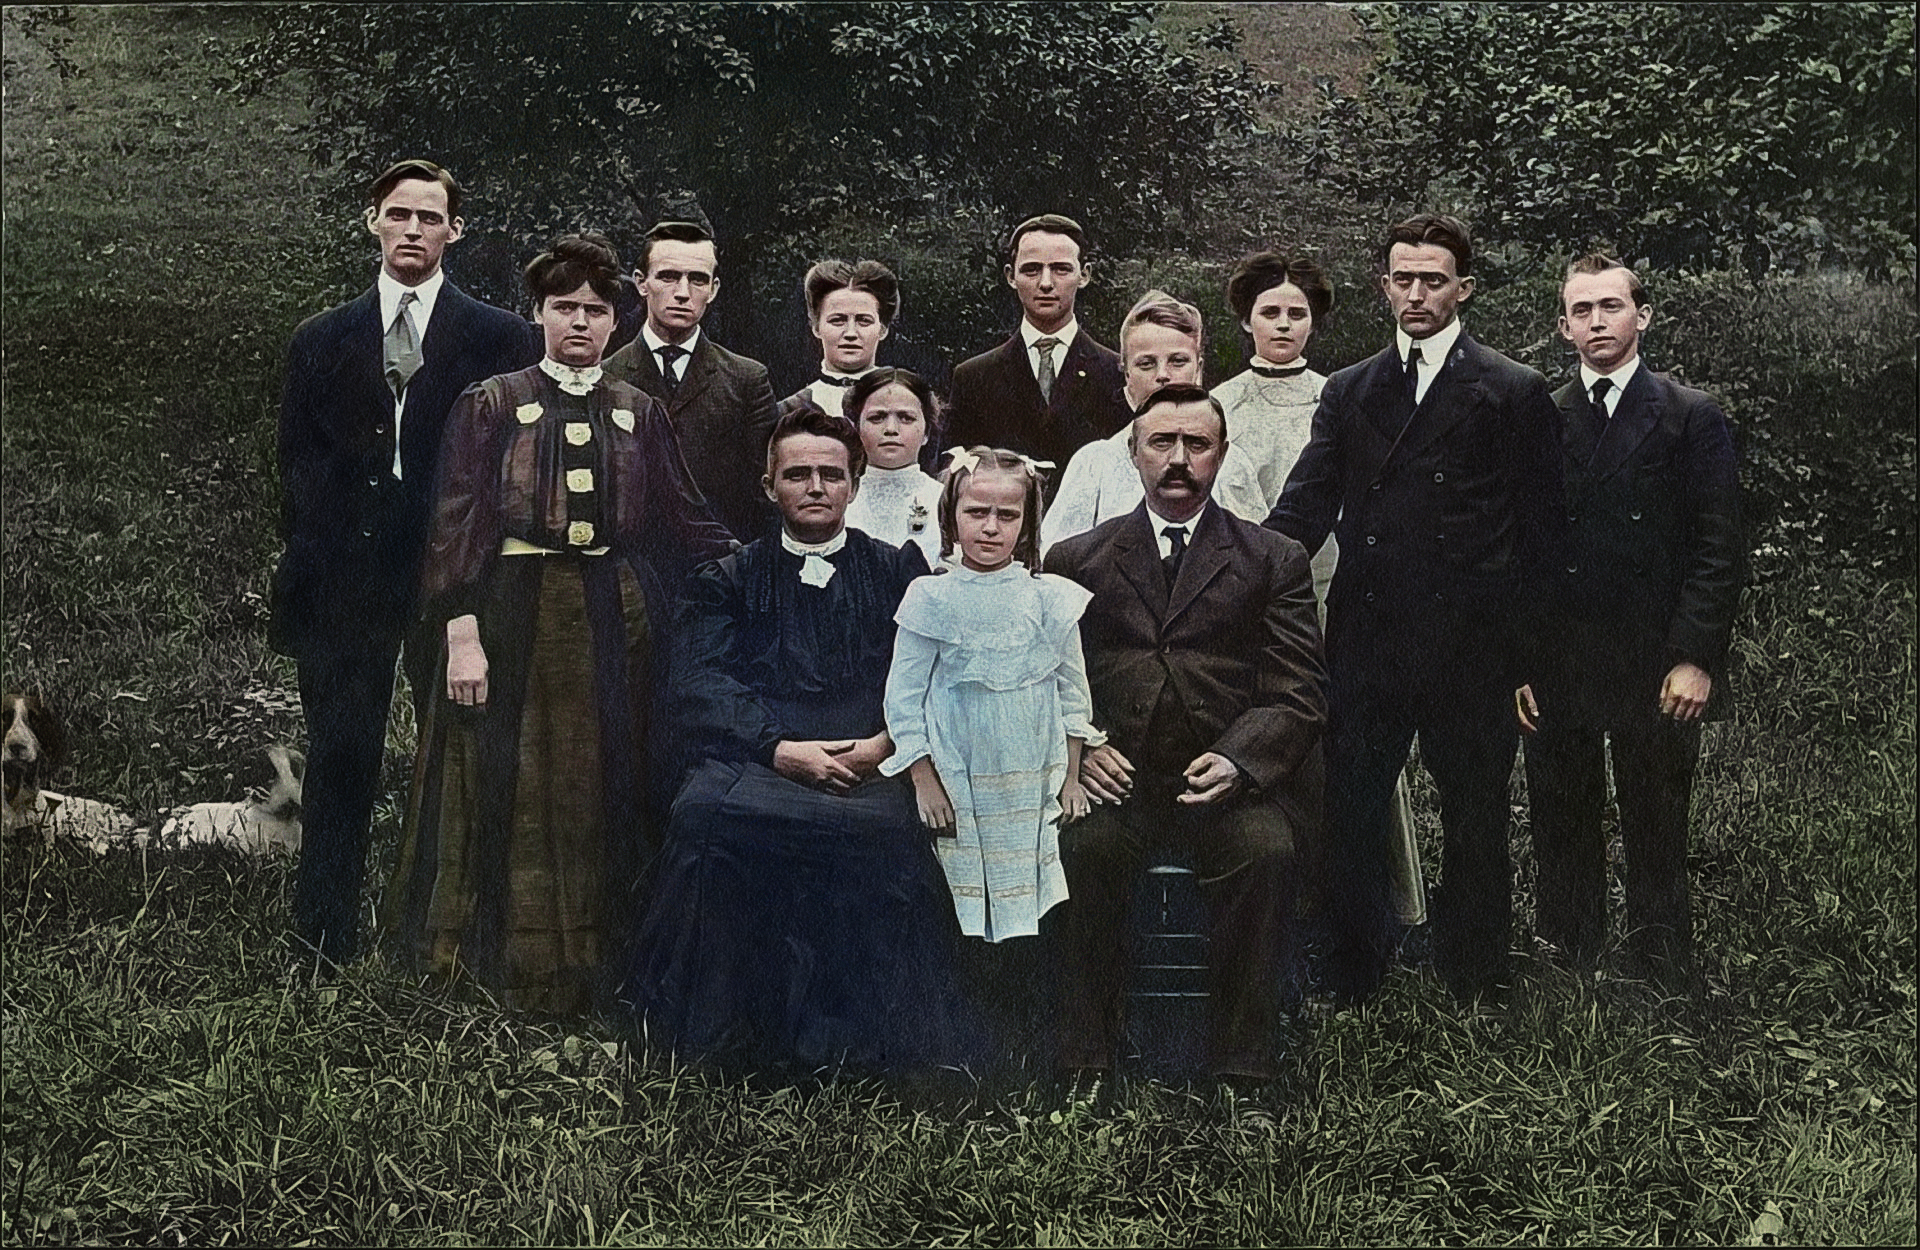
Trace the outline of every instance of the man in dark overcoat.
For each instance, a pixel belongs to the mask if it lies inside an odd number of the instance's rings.
[[[1051,547],[1044,566],[1094,593],[1080,624],[1096,723],[1110,740],[1083,753],[1082,781],[1097,805],[1085,819],[1062,828],[1060,842],[1069,893],[1059,925],[1058,1060],[1065,1069],[1110,1071],[1120,1050],[1128,973],[1127,905],[1150,850],[1172,848],[1192,855],[1208,914],[1208,1063],[1219,1077],[1263,1080],[1277,1076],[1279,1030],[1295,967],[1294,902],[1308,844],[1319,834],[1323,785],[1320,750],[1325,714],[1319,630],[1309,560],[1298,543],[1242,520],[1210,499],[1227,441],[1220,404],[1198,386],[1172,384],[1146,398],[1130,443],[1146,494],[1141,507]]]
[[[1016,451],[1053,464],[1047,475],[1049,494],[1074,452],[1087,443],[1113,434],[1132,418],[1122,396],[1123,370],[1118,353],[1096,342],[1076,320],[1076,298],[1092,273],[1085,259],[1086,237],[1078,222],[1058,214],[1045,214],[1023,221],[1009,236],[1004,278],[1018,294],[1023,313],[1020,329],[1003,345],[964,361],[955,369],[944,444],[948,447],[982,445]]]
[[[1315,413],[1310,438],[1266,523],[1315,552],[1336,528],[1342,558],[1328,591],[1326,640],[1330,682],[1328,911],[1334,930],[1324,983],[1340,999],[1363,999],[1379,986],[1392,953],[1395,931],[1387,891],[1387,808],[1414,738],[1440,793],[1444,834],[1442,883],[1433,907],[1434,953],[1441,975],[1464,997],[1504,982],[1511,918],[1508,784],[1517,744],[1510,704],[1534,642],[1533,604],[1540,562],[1562,515],[1560,415],[1541,376],[1471,339],[1457,316],[1473,289],[1471,242],[1466,227],[1453,218],[1426,213],[1395,225],[1389,233],[1381,285],[1398,323],[1394,345],[1330,377]]]
[[[526,320],[471,298],[445,277],[441,264],[445,248],[462,237],[461,187],[449,172],[427,160],[407,160],[390,167],[372,184],[365,226],[381,243],[382,264],[375,286],[354,300],[309,318],[296,329],[289,350],[278,429],[284,553],[274,578],[270,643],[295,659],[308,739],[301,856],[295,888],[294,918],[297,935],[327,959],[342,962],[356,954],[367,836],[377,791],[397,659],[403,656],[416,710],[426,706],[442,640],[414,633],[417,587],[444,421],[459,394],[474,382],[533,364],[539,357],[537,338]]]
[[[1590,255],[1575,261],[1566,274],[1559,331],[1580,353],[1579,375],[1554,395],[1565,422],[1566,528],[1549,570],[1544,608],[1547,639],[1530,683],[1516,691],[1517,715],[1528,737],[1525,757],[1537,874],[1535,933],[1581,967],[1597,959],[1605,942],[1607,866],[1602,824],[1609,741],[1625,863],[1629,950],[1640,971],[1676,988],[1685,985],[1691,966],[1691,925],[1686,866],[1689,805],[1703,712],[1724,702],[1726,652],[1740,593],[1743,564],[1736,456],[1726,419],[1712,397],[1650,372],[1638,349],[1653,312],[1638,274],[1608,256]]]
[[[701,324],[720,287],[716,242],[709,230],[696,222],[660,222],[649,231],[634,276],[646,303],[646,317],[637,337],[605,360],[605,376],[636,386],[659,400],[667,411],[689,471],[718,520],[744,543],[769,533],[778,515],[760,489],[767,444],[778,409],[766,366],[717,344]]]

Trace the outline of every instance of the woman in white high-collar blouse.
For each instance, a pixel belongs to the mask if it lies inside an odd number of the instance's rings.
[[[1312,421],[1326,377],[1306,366],[1303,350],[1333,307],[1333,287],[1323,270],[1309,257],[1264,251],[1244,257],[1228,278],[1227,300],[1252,342],[1249,368],[1217,386],[1212,393],[1224,409],[1236,467],[1224,468],[1215,490],[1216,499],[1236,515],[1260,523],[1277,501],[1290,472],[1310,438]],[[1419,924],[1425,920],[1424,883],[1416,847],[1409,791],[1403,775],[1389,813],[1394,859],[1391,876],[1395,906],[1402,923]],[[1331,535],[1312,559],[1314,587],[1324,622],[1326,595],[1338,558],[1338,544]]]
[[[782,414],[806,400],[832,415],[854,416],[844,402],[854,383],[874,369],[878,347],[887,336],[900,307],[899,281],[886,265],[874,260],[847,261],[832,258],[812,265],[803,281],[811,333],[820,343],[822,355],[819,374],[811,383],[780,403]]]

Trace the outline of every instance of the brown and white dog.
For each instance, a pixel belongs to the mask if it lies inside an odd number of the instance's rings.
[[[66,761],[66,736],[60,721],[37,695],[9,692],[0,703],[6,729],[0,751],[0,777],[4,782],[4,836],[31,831],[39,833],[48,848],[58,836],[88,843],[97,853],[128,839],[135,830],[132,817],[101,801],[62,795],[43,788],[43,781],[50,780]]]
[[[301,811],[305,758],[298,752],[277,744],[268,748],[264,757],[269,771],[249,788],[249,797],[245,802],[203,803],[174,809],[161,825],[157,838],[162,846],[225,845],[255,856],[277,853],[297,853],[302,841]]]

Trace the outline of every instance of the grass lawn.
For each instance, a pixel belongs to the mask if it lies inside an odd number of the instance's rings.
[[[1629,1242],[1911,1243],[1915,1235],[1914,587],[1788,557],[1762,569],[1736,637],[1731,718],[1708,729],[1696,797],[1693,874],[1706,997],[1670,1003],[1630,980],[1580,981],[1529,958],[1530,855],[1519,836],[1522,973],[1504,1007],[1462,1011],[1424,968],[1397,970],[1376,1003],[1308,1024],[1284,1088],[1257,1102],[1137,1078],[1095,1105],[1024,1087],[901,1089],[829,1080],[784,1089],[687,1071],[631,1042],[610,1021],[534,1021],[417,984],[376,959],[320,985],[284,955],[290,868],[213,853],[104,856],[31,842],[0,847],[0,1236],[9,1242],[212,1242],[966,1244]],[[367,282],[373,248],[328,180],[288,145],[298,101],[218,99],[208,87],[253,17],[246,9],[78,8],[68,52],[82,73],[64,83],[8,14],[5,98],[0,570],[7,685],[39,690],[65,709],[78,756],[67,788],[147,814],[179,802],[238,797],[232,775],[248,751],[301,736],[290,665],[264,650],[264,591],[276,552],[273,427],[280,353],[295,322]],[[390,861],[412,727],[396,720],[371,878]],[[1431,796],[1418,796],[1433,855]]]

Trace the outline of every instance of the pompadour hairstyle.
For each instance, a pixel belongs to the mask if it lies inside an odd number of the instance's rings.
[[[524,278],[527,291],[536,306],[549,297],[570,293],[585,284],[601,297],[617,307],[621,288],[621,274],[618,256],[609,240],[597,233],[571,234],[559,238],[525,267]]]
[[[1087,259],[1088,245],[1086,234],[1078,222],[1061,214],[1047,213],[1028,218],[1013,229],[1006,242],[1006,263],[1011,265],[1017,253],[1020,240],[1028,233],[1041,232],[1061,234],[1073,240],[1078,248],[1082,265]]]
[[[1204,354],[1204,319],[1198,307],[1179,300],[1163,290],[1156,288],[1148,291],[1136,302],[1123,319],[1120,332],[1120,347],[1124,358],[1128,333],[1139,324],[1155,324],[1187,335],[1195,341],[1196,357]]]
[[[851,263],[844,260],[830,259],[816,263],[808,270],[803,281],[810,321],[817,322],[822,301],[835,290],[848,289],[866,292],[876,298],[880,322],[890,327],[900,308],[899,280],[891,269],[878,261],[866,259]]]
[[[1254,306],[1260,295],[1280,285],[1291,283],[1300,289],[1306,298],[1317,329],[1331,311],[1334,303],[1334,288],[1324,270],[1308,256],[1268,250],[1254,253],[1243,258],[1230,275],[1226,289],[1227,300],[1237,319],[1243,323],[1250,321]]]
[[[690,221],[669,220],[657,223],[646,234],[635,266],[643,278],[649,271],[650,259],[653,244],[662,241],[672,241],[690,243],[706,242],[714,243],[716,277],[718,273],[718,248],[712,232],[705,225]]]

